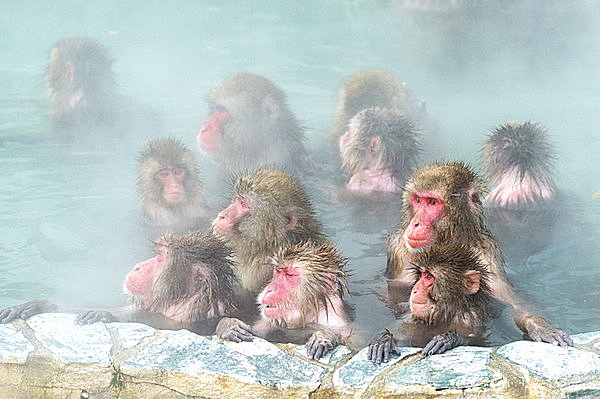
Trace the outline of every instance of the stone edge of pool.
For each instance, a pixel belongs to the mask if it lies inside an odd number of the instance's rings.
[[[258,339],[250,343],[224,342],[213,337],[202,337],[184,330],[174,331],[157,330],[138,323],[98,323],[86,326],[75,326],[73,314],[41,314],[26,321],[18,320],[0,327],[0,398],[248,398],[383,398],[387,397],[426,398],[600,398],[600,331],[574,335],[575,348],[562,348],[542,343],[519,341],[496,347],[459,347],[444,354],[427,357],[422,356],[417,348],[403,348],[402,354],[381,365],[375,365],[366,359],[366,349],[357,352],[341,345],[318,362],[308,359],[303,346],[274,344]]]

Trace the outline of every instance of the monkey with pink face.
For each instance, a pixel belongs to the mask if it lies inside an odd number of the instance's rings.
[[[308,355],[314,359],[319,359],[349,336],[348,322],[353,318],[353,310],[343,297],[348,291],[346,283],[347,275],[344,270],[347,264],[347,259],[340,256],[335,248],[329,244],[317,244],[308,242],[282,248],[272,258],[273,272],[271,280],[259,294],[257,300],[260,312],[260,320],[251,326],[235,318],[222,318],[217,327],[217,335],[221,338],[237,342],[244,341],[251,341],[253,336],[260,336],[272,342],[291,342],[306,345]]]
[[[231,251],[218,237],[197,232],[193,232],[179,236],[166,234],[155,243],[156,256],[137,264],[125,278],[124,289],[131,299],[131,306],[115,310],[97,310],[65,309],[45,300],[36,300],[0,310],[0,323],[7,323],[17,318],[26,319],[39,313],[58,312],[77,313],[76,323],[84,325],[100,321],[142,322],[158,328],[178,329],[185,328],[198,332],[200,327],[207,334],[211,334],[216,323],[221,317],[237,314],[238,308],[233,291],[236,280],[233,270],[234,266],[231,256]]]

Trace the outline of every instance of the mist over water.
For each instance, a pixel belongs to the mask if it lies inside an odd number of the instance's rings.
[[[215,172],[196,147],[195,137],[208,113],[205,95],[231,73],[246,71],[266,76],[286,92],[290,107],[307,131],[307,145],[310,152],[323,159],[340,84],[355,71],[372,68],[390,71],[424,101],[446,144],[444,160],[464,160],[478,168],[480,149],[488,133],[499,124],[511,120],[539,122],[547,127],[558,152],[557,185],[578,198],[572,218],[566,217],[552,246],[521,259],[509,259],[508,275],[526,299],[555,324],[571,333],[597,330],[600,319],[600,295],[597,290],[600,279],[600,199],[592,201],[592,194],[600,190],[600,68],[600,13],[595,1],[499,0],[494,7],[472,7],[463,13],[429,15],[409,13],[401,7],[403,1],[307,1],[301,2],[219,2],[25,1],[0,3],[0,219],[0,303],[2,307],[34,299],[47,299],[66,305],[96,306],[125,304],[121,286],[126,273],[147,255],[145,245],[131,235],[130,213],[137,208],[136,155],[147,142],[145,133],[123,143],[99,140],[95,145],[70,145],[51,140],[47,112],[47,95],[43,83],[50,50],[58,40],[73,36],[88,36],[107,46],[115,60],[114,70],[120,93],[155,111],[162,122],[160,135],[181,138],[195,153],[201,166],[201,177],[210,182]],[[378,297],[385,294],[385,237],[399,220],[399,212],[376,202],[366,210],[325,195],[314,178],[309,184],[317,213],[330,237],[350,259],[352,278],[350,287],[357,314],[358,342],[392,322],[393,317]],[[507,321],[494,341],[499,342],[521,338],[519,332]],[[216,214],[229,198],[229,194],[207,193]]]

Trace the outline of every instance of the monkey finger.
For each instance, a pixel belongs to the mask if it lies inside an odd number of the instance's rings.
[[[28,307],[27,307],[20,312],[19,317],[22,319],[27,319],[39,313],[39,312],[36,307],[30,306]]]
[[[383,362],[387,362],[389,361],[390,349],[392,345],[390,344],[392,343],[386,343],[383,347]]]
[[[17,318],[17,313],[12,309],[8,308],[3,310],[0,314],[0,323],[7,323]]]
[[[313,359],[318,360],[327,352],[327,350],[326,346],[322,344],[318,344],[315,352],[312,357]]]
[[[440,347],[442,344],[442,342],[435,338],[434,338],[423,348],[422,353],[423,355],[427,356],[432,355],[438,353],[437,351]]]
[[[86,311],[76,316],[75,320],[75,324],[82,325],[86,324],[90,324],[88,320],[90,315],[91,311]]]
[[[245,332],[254,336],[258,336],[259,334],[258,332],[249,325],[245,323],[241,322],[240,323],[238,326],[239,329],[245,331]]]
[[[236,337],[242,341],[248,342],[252,341],[254,336],[238,326],[236,326],[232,331],[232,333],[236,335]]]
[[[383,356],[384,349],[384,345],[380,345],[377,350],[377,352],[376,356],[378,360],[378,363],[381,363],[383,360],[384,362],[384,354]]]
[[[241,340],[234,331],[229,331],[224,334],[223,335],[223,339],[238,343],[242,341]]]
[[[375,348],[375,344],[369,344],[367,352],[367,359],[372,361],[374,360],[373,357],[376,351]]]

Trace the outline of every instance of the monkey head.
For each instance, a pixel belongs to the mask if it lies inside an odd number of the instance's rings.
[[[131,297],[135,309],[159,313],[176,321],[198,321],[228,314],[235,310],[233,287],[236,281],[233,271],[232,252],[219,238],[197,232],[194,232],[179,236],[166,234],[155,243],[156,256],[138,264],[130,271],[125,280],[124,289]]]
[[[81,37],[74,37],[59,41],[51,51],[49,66],[45,78],[45,82],[50,94],[52,102],[56,105],[56,109],[64,111],[75,108],[84,106],[91,101],[97,101],[114,92],[116,87],[112,71],[113,60],[109,54],[108,49],[95,40]]]
[[[348,125],[348,129],[340,139],[340,151],[342,168],[349,178],[347,186],[351,191],[368,193],[373,191],[392,192],[398,191],[408,175],[415,169],[421,152],[420,138],[415,128],[415,123],[398,110],[373,107],[362,110],[351,119]]]
[[[293,158],[304,152],[302,141],[303,133],[295,118],[287,106],[284,92],[268,79],[258,75],[247,73],[238,73],[229,77],[209,93],[208,98],[210,115],[201,128],[197,138],[198,147],[218,165],[235,171],[249,167],[254,168],[268,164],[285,165]]]
[[[409,251],[418,251],[433,245],[445,245],[456,241],[474,243],[481,239],[480,231],[487,231],[484,222],[481,198],[485,190],[482,179],[466,164],[459,162],[426,165],[416,170],[407,181],[403,195],[403,215],[402,219],[403,239]]]
[[[141,152],[138,159],[138,185],[142,200],[142,204],[146,203],[157,204],[168,207],[176,207],[186,201],[188,193],[200,191],[200,182],[197,176],[197,167],[193,153],[181,142],[172,138],[152,140]]]
[[[530,122],[509,122],[499,126],[489,136],[482,150],[482,165],[492,185],[492,189],[486,199],[486,206],[513,209],[522,209],[528,206],[554,198],[556,187],[553,177],[556,158],[555,148],[550,141],[546,129],[538,124]]]
[[[219,213],[213,224],[213,230],[215,234],[226,237],[233,242],[242,241],[260,251],[274,250],[283,244],[299,242],[308,238],[323,238],[320,223],[315,219],[313,209],[309,199],[301,185],[288,173],[275,169],[261,169],[254,173],[243,176],[237,179],[234,185],[234,197],[232,203]]]
[[[272,323],[282,327],[293,328],[302,328],[307,323],[331,324],[335,318],[345,319],[344,308],[342,300],[344,293],[348,293],[346,282],[347,275],[344,269],[348,262],[346,258],[342,257],[334,247],[328,244],[318,245],[310,241],[305,243],[285,247],[277,252],[272,259],[274,267],[273,278],[259,295],[258,300],[262,317]]]
[[[486,267],[481,264],[476,253],[467,246],[456,244],[430,248],[421,252],[414,257],[411,267],[415,277],[409,301],[411,313],[413,317],[430,325],[445,325],[457,322],[473,326],[477,322],[481,322],[487,317],[491,291],[489,284],[489,273]]]

